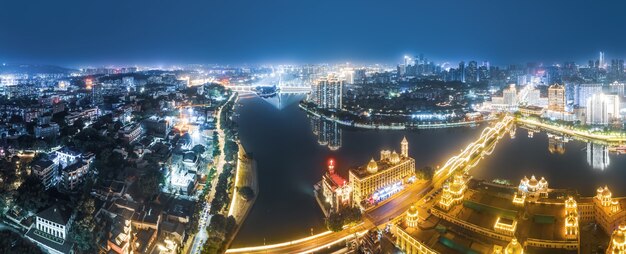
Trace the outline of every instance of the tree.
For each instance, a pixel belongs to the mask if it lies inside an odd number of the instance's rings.
[[[95,244],[96,238],[94,234],[96,224],[94,220],[95,207],[95,203],[93,198],[87,194],[82,197],[77,207],[76,220],[70,229],[70,235],[74,242],[75,242],[79,252],[82,253],[93,253],[96,248]]]
[[[331,213],[327,219],[326,220],[326,225],[328,229],[334,232],[338,232],[342,230],[343,224],[343,220],[342,216],[338,213]]]
[[[192,149],[193,152],[194,150],[194,153],[198,155],[203,154],[206,150],[206,148],[202,145],[195,145]]]
[[[418,179],[427,180],[431,180],[433,176],[434,172],[434,170],[433,168],[429,166],[425,166],[425,167],[418,169],[416,169],[416,176]]]
[[[159,186],[162,180],[162,175],[158,168],[149,167],[145,175],[141,176],[138,182],[139,186],[141,186],[141,192],[144,197],[149,198],[159,193]]]
[[[48,194],[44,191],[44,187],[39,179],[33,175],[29,175],[25,179],[17,189],[16,204],[25,209],[30,211],[35,212],[48,205]]]
[[[238,190],[239,195],[245,200],[248,201],[254,198],[255,194],[251,187],[247,186],[242,186],[244,187],[239,187]]]

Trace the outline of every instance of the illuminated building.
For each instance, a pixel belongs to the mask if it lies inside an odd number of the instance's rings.
[[[510,84],[509,88],[503,90],[503,102],[505,105],[512,106],[516,106],[517,104],[517,92],[516,88],[514,84]]]
[[[438,204],[441,208],[445,210],[449,210],[453,206],[462,202],[466,188],[465,180],[464,180],[462,175],[458,174],[454,176],[452,183],[443,187],[443,193],[441,198]]]
[[[577,239],[579,230],[579,220],[577,202],[570,196],[565,202],[565,237],[568,239]]]
[[[55,185],[56,185],[57,181],[58,165],[53,162],[53,161],[45,159],[39,159],[34,161],[32,165],[32,171],[42,182],[43,186],[47,189]]]
[[[619,97],[616,95],[607,95],[600,93],[598,94],[594,94],[587,100],[586,105],[586,123],[592,125],[608,125],[612,120],[620,117],[619,108]]]
[[[606,251],[606,254],[625,254],[626,252],[626,226],[625,224],[621,224],[620,226],[613,231],[609,245]]]
[[[352,187],[354,200],[358,205],[362,200],[369,199],[372,201],[379,201],[375,199],[383,198],[395,192],[411,177],[415,175],[415,159],[408,157],[408,142],[403,139],[402,146],[402,152],[399,154],[385,150],[381,151],[381,157],[379,161],[372,160],[366,165],[354,169],[350,169],[349,174],[349,180]]]
[[[590,84],[581,84],[575,87],[574,101],[575,103],[573,104],[583,107],[586,105],[587,101],[592,95],[602,93],[603,91],[603,85],[599,83],[594,83]]]
[[[328,161],[328,171],[323,176],[321,184],[322,189],[323,201],[330,205],[330,212],[338,212],[341,208],[348,207],[352,205],[351,201],[352,195],[352,189],[345,179],[337,174],[335,170],[335,161],[332,159]]]
[[[119,133],[121,139],[126,143],[131,143],[138,139],[143,133],[143,129],[141,125],[136,123],[132,123],[121,128],[118,132],[118,135]]]
[[[565,96],[565,86],[556,84],[551,86],[548,89],[548,110],[549,110],[557,112],[564,112],[565,110],[566,103]]]
[[[71,225],[74,219],[74,216],[71,210],[67,207],[56,204],[38,213],[37,213],[35,223],[24,236],[43,248],[48,253],[57,254],[72,253],[73,241],[68,241],[68,237]]]
[[[537,180],[533,174],[530,180],[525,176],[520,182],[517,193],[515,193],[513,200],[512,200],[514,204],[519,205],[523,205],[527,198],[531,198],[531,199],[535,200],[539,198],[548,198],[548,182],[542,176],[541,180]]]
[[[340,80],[333,76],[317,79],[312,88],[311,100],[320,108],[327,109],[342,109],[343,80]]]
[[[61,172],[61,182],[65,190],[74,191],[87,175],[89,171],[90,163],[85,162],[80,160],[60,170]]]
[[[89,90],[91,90],[93,87],[93,80],[91,78],[87,78],[86,80],[85,78],[85,88]]]
[[[415,206],[411,206],[407,211],[405,217],[405,222],[407,226],[408,227],[417,228],[418,224],[419,217],[418,216],[418,212]]]
[[[513,236],[517,227],[517,220],[508,218],[498,217],[494,225],[494,228],[495,232],[500,233],[506,235]]]
[[[626,210],[621,208],[622,203],[613,197],[611,192],[606,185],[604,188],[601,187],[597,189],[597,193],[593,200],[594,205],[595,209],[595,221],[603,228],[605,232],[609,233],[613,231],[620,223],[626,220]]]
[[[522,254],[524,253],[524,249],[520,242],[514,237],[504,250],[503,254]]]

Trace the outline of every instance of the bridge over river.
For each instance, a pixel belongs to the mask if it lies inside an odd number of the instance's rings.
[[[483,157],[492,153],[497,143],[507,132],[515,120],[512,116],[506,115],[494,125],[485,128],[478,139],[471,143],[457,155],[452,157],[440,168],[434,173],[433,180],[418,184],[414,184],[376,207],[367,211],[363,217],[363,222],[357,225],[345,228],[339,232],[333,232],[329,231],[308,237],[271,245],[245,247],[241,248],[228,249],[225,253],[311,253],[346,241],[364,233],[373,228],[384,226],[393,219],[401,215],[411,206],[421,201],[423,197],[431,194],[456,172],[467,171],[478,164]]]

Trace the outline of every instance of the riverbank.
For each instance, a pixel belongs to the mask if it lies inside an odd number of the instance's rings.
[[[492,118],[488,117],[484,119],[472,121],[466,121],[443,123],[435,123],[413,124],[394,124],[390,125],[378,124],[369,124],[357,123],[350,121],[341,120],[334,117],[330,117],[319,113],[306,107],[299,103],[300,108],[309,114],[314,116],[323,118],[330,121],[337,123],[344,126],[366,129],[393,130],[427,129],[452,128],[456,127],[475,126],[481,123],[486,122],[497,120],[496,116]]]
[[[228,216],[233,216],[237,223],[235,228],[229,239],[227,239],[226,246],[228,248],[236,236],[253,206],[259,194],[259,190],[256,165],[256,161],[248,155],[241,144],[239,144],[238,165],[235,174],[235,181],[233,185],[231,201],[229,208]],[[246,187],[246,186],[251,188],[254,194],[253,198],[249,200],[243,199],[237,190],[242,187]]]
[[[517,117],[516,122],[526,125],[531,126],[538,127],[542,129],[559,133],[565,134],[585,140],[600,141],[605,142],[609,144],[616,145],[622,145],[626,143],[626,135],[612,135],[593,133],[586,131],[577,130],[559,126],[552,124],[543,123],[538,121],[525,118]]]

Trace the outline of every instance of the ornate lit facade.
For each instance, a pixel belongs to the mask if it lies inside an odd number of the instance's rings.
[[[538,181],[534,175],[529,179],[525,176],[520,182],[517,193],[515,194],[513,199],[513,203],[517,205],[523,205],[527,198],[535,199],[540,198],[548,198],[548,184],[547,180],[543,177]]]
[[[622,222],[626,220],[626,211],[621,208],[621,202],[617,199],[612,197],[611,192],[606,185],[604,188],[601,187],[597,189],[597,193],[593,200],[594,205],[595,209],[595,221],[603,228],[605,232],[610,233],[619,226]]]
[[[379,161],[375,161],[372,157],[368,164],[354,169],[349,169],[349,181],[352,188],[354,202],[358,204],[363,200],[368,199],[378,191],[387,187],[398,186],[405,182],[409,178],[415,175],[415,159],[408,157],[408,143],[405,138],[401,144],[401,153],[392,152],[385,150],[381,151],[381,157]]]
[[[417,208],[415,206],[411,206],[407,212],[406,211],[405,222],[407,226],[408,227],[417,228],[418,224],[418,220],[419,220]]]
[[[352,190],[351,186],[347,182],[344,178],[338,175],[335,171],[335,162],[331,159],[328,163],[328,169],[327,173],[323,175],[322,184],[322,194],[324,198],[324,202],[328,203],[330,206],[330,212],[337,212],[344,207],[351,206]]]
[[[614,230],[611,236],[611,240],[609,241],[609,245],[606,251],[606,254],[625,254],[626,252],[626,226],[625,224],[621,224],[618,228]]]
[[[503,254],[522,254],[524,253],[524,249],[521,243],[514,237],[504,250]]]
[[[438,201],[438,206],[445,210],[449,210],[453,206],[462,202],[466,188],[465,180],[464,180],[462,175],[458,174],[454,176],[452,183],[443,187],[443,193],[441,198],[439,202]]]
[[[579,231],[579,220],[577,203],[571,195],[565,202],[565,235],[566,239],[577,239]]]

